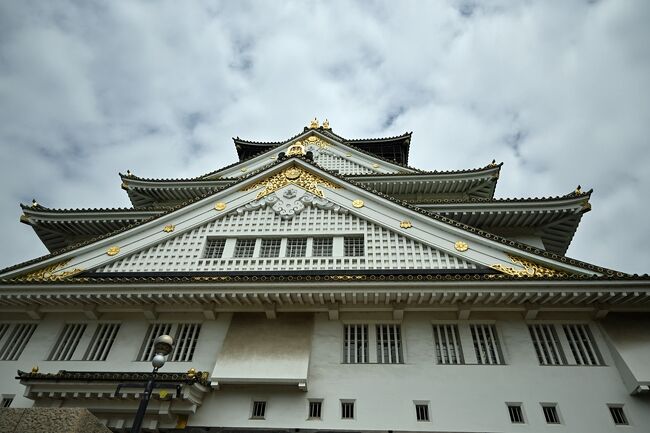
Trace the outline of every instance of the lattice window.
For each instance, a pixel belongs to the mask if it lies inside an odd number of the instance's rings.
[[[48,360],[61,361],[71,360],[76,349],[87,326],[86,324],[66,324],[58,337],[55,345],[50,353]]]
[[[365,363],[369,362],[368,326],[369,325],[344,325],[344,363]]]
[[[190,323],[186,324],[179,324],[174,341],[174,348],[171,357],[171,361],[186,362],[193,360],[193,356],[201,329],[201,325],[197,323]]]
[[[603,365],[604,363],[589,327],[585,324],[571,324],[562,326],[570,349],[576,364],[581,365]]]
[[[528,326],[529,330],[540,365],[565,365],[567,362],[555,328],[553,325],[547,324],[536,324]]]
[[[350,160],[348,156],[346,158],[326,152],[319,152],[315,158],[316,164],[331,171],[335,170],[343,174],[365,174],[374,173],[375,171],[367,167]]]
[[[333,252],[333,238],[329,237],[325,238],[314,238],[313,241],[312,252],[312,256],[317,257],[328,257],[332,256]]]
[[[23,323],[13,325],[13,327],[0,351],[0,360],[7,361],[17,360],[21,355],[34,332],[37,326],[36,324]]]
[[[226,239],[209,239],[206,241],[206,245],[203,256],[205,258],[213,259],[217,259],[222,257],[225,246]]]
[[[266,405],[266,401],[254,401],[253,403],[251,417],[253,419],[264,419],[265,417]]]
[[[321,419],[322,413],[322,400],[309,400],[308,413],[308,418],[313,420],[317,419]]]
[[[238,258],[247,258],[253,256],[256,242],[256,239],[237,239],[236,242],[233,257]]]
[[[349,257],[353,257],[364,256],[365,252],[364,236],[355,236],[353,237],[344,237],[344,255]]]
[[[341,418],[344,419],[354,419],[355,413],[354,415],[355,409],[354,411],[355,401],[343,400],[341,402]]]
[[[470,327],[472,337],[477,360],[478,364],[502,364],[504,363],[495,325],[479,324],[472,324]]]
[[[156,323],[150,325],[148,329],[140,351],[138,357],[138,361],[150,361],[155,354],[154,349],[154,343],[157,337],[164,335],[171,335],[172,325],[171,323]]]
[[[120,324],[114,323],[100,323],[97,327],[87,350],[84,356],[84,360],[93,361],[105,361],[115,341],[118,332],[120,328]]]
[[[458,327],[457,325],[444,325],[433,325],[434,344],[436,360],[438,364],[463,364],[464,362],[460,337]]]
[[[287,244],[286,257],[303,257],[306,255],[307,239],[305,238],[289,238],[287,240]]]
[[[517,424],[521,424],[525,423],[523,411],[521,404],[507,404],[508,411],[511,422]]]
[[[548,425],[549,424],[560,424],[560,420],[559,415],[556,404],[542,404],[542,408],[544,417]]]
[[[379,363],[403,363],[402,345],[401,336],[401,329],[400,325],[390,324],[384,324],[380,325],[376,325],[377,361]]]
[[[416,416],[416,420],[419,421],[424,421],[422,422],[430,421],[429,412],[429,405],[424,403],[416,403],[415,406]]]
[[[609,408],[610,414],[612,417],[614,424],[619,425],[630,425],[624,411],[622,405],[610,405]]]
[[[260,257],[264,258],[279,257],[281,244],[282,239],[261,239]]]

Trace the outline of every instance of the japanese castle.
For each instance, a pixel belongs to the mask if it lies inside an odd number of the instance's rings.
[[[194,178],[154,179],[121,173],[121,185],[133,205],[126,209],[52,209],[35,202],[22,206],[21,222],[30,225],[51,254],[0,270],[0,391],[3,407],[86,408],[113,432],[129,432],[151,370],[155,338],[166,333],[174,338],[173,348],[159,374],[142,426],[146,432],[468,432],[648,432],[650,424],[650,277],[620,272],[564,256],[584,214],[591,210],[590,191],[570,188],[567,195],[545,198],[493,198],[502,167],[494,161],[482,167],[455,171],[425,171],[408,165],[412,133],[377,139],[346,139],[315,119],[298,134],[283,142],[258,142],[234,138],[239,162]]]

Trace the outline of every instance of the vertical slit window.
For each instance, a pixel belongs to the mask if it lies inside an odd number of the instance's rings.
[[[476,354],[478,364],[503,364],[503,358],[498,339],[495,325],[473,324],[475,325],[470,325],[470,329]]]
[[[342,401],[341,404],[341,418],[344,419],[353,419],[354,417],[354,402],[350,401]]]
[[[178,362],[187,362],[192,361],[201,328],[201,324],[181,324],[178,328],[176,335],[173,352],[171,357],[171,361]]]
[[[308,415],[309,419],[321,419],[322,405],[322,401],[318,400],[312,400],[310,401],[309,402],[309,413]]]
[[[37,326],[36,324],[15,324],[13,327],[0,352],[0,360],[16,360],[20,357]]]
[[[609,406],[609,410],[613,420],[614,424],[619,425],[629,425],[629,423],[625,414],[622,406]]]
[[[428,404],[417,404],[415,405],[416,413],[416,420],[419,421],[430,421],[429,416],[429,409]]]
[[[237,239],[236,242],[233,256],[236,258],[248,258],[253,256],[256,242],[256,239]]]
[[[358,256],[364,256],[365,252],[364,237],[362,236],[355,236],[353,237],[344,237],[344,255],[353,257]]]
[[[172,324],[168,323],[158,323],[156,324],[151,324],[148,329],[139,354],[138,359],[140,361],[150,361],[153,357],[155,355],[154,350],[154,343],[156,338],[161,335],[169,335],[171,332]]]
[[[11,397],[3,397],[0,404],[0,407],[6,408],[10,407],[13,401],[13,398]]]
[[[542,405],[542,408],[545,419],[548,424],[560,424],[559,414],[558,413],[557,408],[555,405],[545,404],[546,405]]]
[[[333,238],[313,238],[312,256],[317,257],[331,257],[333,254]]]
[[[221,258],[225,247],[225,239],[207,239],[206,245],[203,257],[205,258],[214,259]]]
[[[89,346],[84,356],[84,360],[93,361],[105,361],[111,349],[120,328],[120,324],[108,323],[98,324]]]
[[[47,360],[60,361],[64,361],[71,360],[84,332],[86,328],[87,324],[66,324],[59,335],[55,345],[52,350]]]
[[[436,360],[438,364],[463,364],[464,362],[458,329],[458,325],[433,325],[434,345]]]
[[[288,238],[287,240],[287,244],[286,257],[304,257],[306,254],[307,238]]]
[[[344,363],[365,363],[369,362],[368,333],[368,325],[344,325]]]
[[[528,326],[534,348],[538,358],[540,365],[566,365],[566,358],[562,349],[555,327],[549,324],[536,324]]]
[[[570,325],[563,325],[563,329],[576,364],[581,365],[603,365],[603,361],[595,343],[595,341],[588,326],[584,324],[572,324]]]
[[[525,423],[524,419],[523,412],[521,405],[517,404],[508,404],[507,406],[510,419],[512,423],[521,424]]]
[[[260,257],[266,258],[279,257],[281,243],[281,239],[261,239]]]
[[[400,325],[383,324],[385,325],[376,325],[377,345],[377,363],[390,363],[394,364],[403,362],[401,335],[401,329]]]
[[[253,402],[252,413],[251,418],[256,419],[265,419],[266,401],[255,401]]]

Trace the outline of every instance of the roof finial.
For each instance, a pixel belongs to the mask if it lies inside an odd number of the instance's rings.
[[[578,185],[576,189],[575,190],[575,194],[580,194],[582,193],[581,186],[582,185]]]
[[[496,163],[496,159],[493,159],[491,163],[487,165],[489,166],[487,167],[493,167],[497,165]]]
[[[131,176],[132,174],[132,173],[128,168],[126,174],[128,175],[126,176]]]
[[[326,118],[322,125],[323,129],[331,129],[330,126],[328,119]]]
[[[33,208],[38,206],[39,205],[35,199],[33,199],[32,202],[31,207]]]
[[[309,128],[312,129],[317,129],[319,126],[319,122],[317,118],[315,116],[313,120],[311,120]]]

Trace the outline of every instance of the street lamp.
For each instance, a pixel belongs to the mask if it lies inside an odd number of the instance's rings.
[[[131,433],[140,433],[143,420],[155,383],[156,374],[159,368],[160,368],[165,364],[166,358],[171,352],[173,348],[173,338],[168,335],[160,335],[154,342],[154,352],[155,354],[152,360],[153,370],[150,378],[146,385],[144,393],[142,398],[131,429]]]

